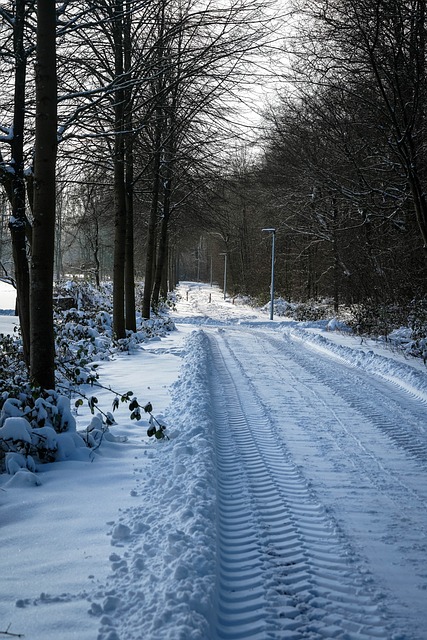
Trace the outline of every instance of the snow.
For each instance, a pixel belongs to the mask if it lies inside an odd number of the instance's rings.
[[[16,300],[16,290],[8,283],[0,279],[0,333],[6,333],[10,328],[11,319],[9,315],[14,312]],[[13,317],[14,325],[18,325],[16,317]],[[2,315],[6,313],[8,315]]]
[[[10,440],[13,441],[31,442],[31,434],[30,436],[31,429],[27,420],[20,417],[7,417],[2,427],[0,427],[0,437],[6,441]],[[6,404],[11,401],[6,400]]]
[[[218,287],[182,282],[176,309],[171,314],[178,328],[162,339],[150,339],[135,353],[99,363],[102,384],[125,393],[132,390],[140,403],[151,402],[156,419],[167,426],[168,441],[147,437],[149,415],[131,422],[128,408],[122,404],[114,415],[118,424],[110,427],[111,436],[86,460],[67,459],[28,470],[16,456],[11,462],[13,474],[0,476],[0,632],[18,633],[34,640],[198,640],[287,638],[293,640],[389,638],[395,640],[424,640],[427,623],[427,373],[422,361],[406,358],[376,341],[362,341],[332,324],[301,323],[276,317],[270,322],[267,312],[224,299]],[[82,406],[74,417],[79,431],[88,427],[94,417]],[[97,388],[98,406],[111,407],[112,393]],[[1,429],[22,419],[11,415]],[[17,319],[9,315],[9,331]]]

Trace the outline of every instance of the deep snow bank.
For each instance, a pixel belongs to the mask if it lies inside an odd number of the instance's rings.
[[[110,557],[112,572],[97,601],[92,602],[92,613],[100,616],[100,628],[98,640],[104,640],[126,636],[127,640],[138,640],[142,638],[200,640],[210,637],[210,615],[214,598],[216,558],[215,472],[213,430],[207,385],[206,337],[200,331],[190,334],[185,360],[179,377],[172,387],[172,403],[166,418],[170,440],[154,441],[150,448],[148,465],[144,460],[144,483],[135,506],[127,509],[112,530],[113,553]]]
[[[292,324],[287,327],[282,325],[283,332],[293,340],[300,340],[307,346],[339,359],[363,370],[381,377],[416,395],[427,402],[427,370],[421,359],[411,358],[404,362],[405,357],[399,352],[386,351],[383,346],[377,345],[378,350],[381,349],[382,353],[376,352],[375,341],[371,341],[357,344],[358,339],[354,336],[342,336],[338,333],[321,334],[317,330],[313,330]],[[350,344],[343,344],[344,340]]]

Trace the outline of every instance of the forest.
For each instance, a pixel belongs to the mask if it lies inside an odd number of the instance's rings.
[[[275,293],[289,301],[305,303],[309,313],[321,313],[319,302],[328,305],[337,314],[346,309],[359,331],[386,333],[400,324],[411,327],[414,339],[427,335],[427,298],[426,17],[424,0],[186,0],[81,0],[0,1],[0,72],[2,88],[0,99],[0,276],[16,285],[22,358],[33,387],[55,389],[56,356],[54,311],[57,289],[64,281],[111,282],[113,333],[117,341],[136,331],[136,314],[148,320],[181,279],[225,282],[228,295],[240,294],[267,301],[271,282],[271,231],[275,240]]]

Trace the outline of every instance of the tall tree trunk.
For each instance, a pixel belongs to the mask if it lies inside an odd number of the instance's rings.
[[[171,210],[172,172],[173,174],[172,163],[172,153],[165,152],[167,157],[166,162],[166,175],[164,180],[163,195],[163,206],[162,217],[159,241],[153,290],[152,297],[152,301],[154,305],[158,305],[163,276],[167,268],[168,227],[170,218]]]
[[[23,38],[24,34],[25,8],[25,0],[16,0],[15,10],[14,37],[15,75],[13,135],[11,154],[14,170],[11,193],[12,215],[10,226],[17,293],[17,308],[19,316],[23,347],[24,362],[29,366],[30,358],[30,278],[27,254],[26,229],[27,224],[25,196],[24,166],[24,156],[23,152],[24,140],[26,63],[26,57]]]
[[[169,244],[168,253],[168,287],[169,291],[174,290],[177,284],[176,279],[176,254],[175,247]]]
[[[99,223],[98,218],[96,218],[95,225],[95,232],[94,247],[93,254],[94,252],[95,274],[95,280],[97,288],[101,287],[100,286],[100,268],[101,270],[100,261],[100,236]]]
[[[333,261],[333,289],[334,311],[337,314],[339,310],[340,274],[339,244],[337,231],[338,225],[338,216],[337,205],[334,198],[332,198],[332,208],[333,218],[332,239]]]
[[[125,309],[126,329],[136,332],[136,316],[135,293],[134,253],[134,221],[133,198],[133,155],[129,150],[126,156],[126,246],[125,269]]]
[[[160,293],[164,300],[168,299],[167,298],[169,289],[168,288],[169,279],[168,275],[169,275],[168,269],[169,259],[169,232],[168,232],[166,241],[165,254],[165,264],[162,273],[162,279],[161,284]]]
[[[155,307],[159,303],[160,291],[164,274],[167,267],[167,256],[168,234],[168,219],[164,214],[161,223],[157,257],[156,268],[152,298],[152,302]]]
[[[152,297],[152,301],[154,305],[158,305],[162,282],[167,269],[168,228],[171,214],[171,209],[172,187],[174,171],[175,145],[175,131],[176,111],[177,105],[176,94],[174,94],[170,104],[165,107],[169,113],[167,119],[165,118],[165,130],[162,134],[167,137],[163,147],[163,165],[160,178],[161,186],[163,193],[163,200],[162,217],[154,282]]]
[[[427,162],[425,150],[426,132],[426,30],[426,11],[425,0],[417,0],[413,6],[414,15],[412,36],[410,40],[409,54],[410,66],[414,73],[414,88],[416,92],[416,101],[417,107],[414,119],[414,132],[410,141],[411,155],[411,161],[408,167],[409,183],[414,202],[417,222],[423,241],[425,250],[427,253],[427,198],[426,194]]]
[[[55,178],[57,143],[57,88],[56,65],[56,21],[55,0],[38,0],[37,5],[36,93],[36,119],[34,169],[33,233],[31,268],[30,317],[30,371],[32,382],[43,389],[51,389],[55,387],[54,370],[55,351],[53,315],[53,287],[56,191],[55,186]]]
[[[146,255],[142,309],[142,317],[150,319],[153,284],[154,280],[156,253],[156,230],[161,181],[160,169],[163,146],[163,140],[165,87],[164,68],[165,70],[164,51],[165,45],[164,41],[165,23],[165,0],[161,0],[158,18],[158,38],[155,53],[155,60],[158,70],[158,74],[153,86],[154,96],[157,103],[155,111],[152,184],[151,205],[147,234]]]
[[[131,38],[131,2],[127,0],[126,5],[126,15],[124,21],[124,70],[127,77],[128,88],[126,89],[125,110],[124,118],[126,135],[125,142],[125,166],[126,220],[125,265],[125,319],[126,329],[135,332],[136,326],[135,285],[134,252],[134,174],[132,103],[132,88],[130,83],[132,43]]]
[[[113,329],[116,338],[121,339],[126,336],[125,327],[124,290],[125,274],[126,217],[125,169],[124,164],[125,147],[124,142],[124,90],[120,83],[122,82],[123,70],[123,0],[117,0],[114,9],[114,21],[113,25],[115,58],[115,79],[119,84],[115,92],[115,133],[114,156],[114,177],[115,211],[114,265],[113,270]]]
[[[159,121],[156,125],[156,147],[154,156],[152,194],[150,215],[147,233],[146,260],[145,265],[144,287],[142,309],[142,316],[147,319],[150,319],[151,305],[151,297],[153,285],[153,275],[156,251],[156,230],[158,207],[160,183],[161,129],[161,125]]]

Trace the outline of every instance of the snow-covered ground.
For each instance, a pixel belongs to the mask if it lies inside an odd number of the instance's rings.
[[[16,298],[16,291],[11,285],[4,281],[0,280],[0,310],[12,310],[15,308]]]
[[[16,298],[15,289],[7,283],[0,280],[0,334],[3,334],[12,332],[14,326],[18,326],[18,321],[16,317],[11,317],[10,315],[15,308]]]
[[[147,438],[147,420],[131,422],[127,407],[121,406],[111,433],[127,438],[126,442],[103,442],[92,463],[68,460],[39,467],[36,484],[24,485],[25,474],[0,477],[0,631],[36,640],[151,640],[288,639],[293,640],[389,638],[395,640],[425,640],[427,625],[427,372],[422,362],[407,359],[374,343],[293,321],[269,320],[267,313],[224,300],[218,288],[183,282],[174,318],[178,330],[159,340],[151,340],[136,354],[101,363],[102,382],[123,393],[132,389],[141,403],[152,402],[154,413],[168,424],[169,441]],[[88,425],[92,416],[82,406],[77,417],[80,428]],[[112,405],[108,392],[97,390],[100,405]]]

